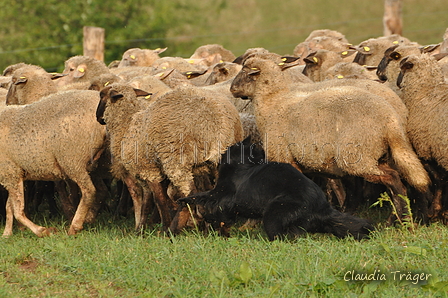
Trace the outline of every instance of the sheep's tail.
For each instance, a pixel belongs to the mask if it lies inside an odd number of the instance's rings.
[[[327,225],[325,228],[326,232],[328,232],[340,238],[343,238],[349,235],[353,236],[357,240],[368,238],[370,234],[375,228],[368,220],[353,216],[349,214],[340,212],[334,209],[327,221]]]
[[[394,137],[393,136],[389,142],[389,145],[392,157],[400,173],[407,182],[421,192],[426,192],[428,188],[431,183],[429,176],[421,162],[412,147],[406,135],[401,134]]]

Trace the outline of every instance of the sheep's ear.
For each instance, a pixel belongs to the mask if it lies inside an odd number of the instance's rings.
[[[135,88],[133,89],[137,97],[142,97],[142,96],[146,98],[147,99],[149,99],[152,94],[153,93],[150,93],[140,89]]]
[[[50,79],[53,80],[58,79],[62,77],[66,76],[69,74],[54,73],[50,73]]]
[[[343,51],[337,53],[343,58],[345,58],[351,56],[357,52],[357,51],[353,49],[350,49]]]
[[[316,56],[315,58],[315,53],[312,53],[310,54],[302,60],[307,64],[309,64],[313,65],[314,63],[316,66],[319,62],[319,60]]]
[[[405,70],[412,69],[414,65],[410,60],[409,62],[407,57],[405,58],[400,62],[400,66],[401,70]]]
[[[435,44],[427,45],[423,47],[420,47],[420,51],[423,53],[428,53],[432,52],[437,49],[441,46],[441,43],[437,44]]]
[[[84,64],[80,64],[76,69],[74,74],[74,78],[82,78],[84,76],[87,69],[87,66]]]
[[[446,57],[447,55],[448,57],[448,53],[438,53],[440,54],[435,54],[431,56],[433,57],[438,61]]]
[[[27,78],[25,77],[19,77],[17,80],[13,81],[13,84],[16,85],[23,84],[27,83]]]
[[[163,48],[158,48],[152,51],[154,51],[154,53],[158,54],[162,53],[167,50],[167,47]]]
[[[282,57],[281,58],[282,62],[287,63],[291,63],[295,62],[300,59],[300,57],[290,56],[284,56]]]
[[[111,102],[114,103],[118,100],[124,97],[124,95],[115,90],[111,90],[110,93]]]
[[[261,72],[259,68],[257,68],[253,67],[255,68],[250,68],[250,69],[248,73],[248,75],[257,75],[261,73],[259,72]]]
[[[206,73],[207,71],[208,70],[204,70],[202,71],[191,71],[183,72],[182,74],[188,78],[189,79],[195,78],[200,76]]]
[[[174,67],[173,69],[167,70],[163,72],[161,72],[155,75],[153,75],[161,80],[163,80],[169,76],[174,70]]]
[[[236,58],[233,62],[233,63],[242,65],[243,61],[245,57],[244,58],[244,54]]]
[[[284,70],[294,66],[300,65],[300,57],[297,57],[285,56],[280,59],[283,61],[278,64],[280,67],[283,72]]]

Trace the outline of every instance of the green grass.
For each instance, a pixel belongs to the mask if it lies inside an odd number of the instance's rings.
[[[292,240],[268,242],[261,228],[243,232],[233,229],[231,238],[225,239],[213,234],[205,235],[194,230],[175,237],[162,235],[155,229],[146,231],[143,236],[137,236],[132,231],[133,221],[113,219],[106,214],[102,214],[97,223],[89,226],[74,238],[65,234],[65,222],[55,221],[46,224],[59,228],[60,232],[53,236],[45,238],[37,238],[28,230],[15,229],[15,234],[7,239],[1,239],[0,264],[0,297],[232,297],[400,297],[409,296],[446,297],[448,288],[448,271],[446,267],[448,260],[448,227],[436,224],[409,232],[401,229],[380,227],[370,240],[356,241],[350,238],[341,240],[329,235],[309,235]],[[352,270],[355,274],[385,274],[386,281],[344,281],[351,278]],[[418,274],[432,274],[429,278],[417,283],[405,280],[409,272],[412,279]],[[398,274],[406,274],[400,282]]]

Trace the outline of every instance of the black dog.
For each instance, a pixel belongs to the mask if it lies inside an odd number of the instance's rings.
[[[270,241],[278,237],[282,238],[290,233],[297,235],[307,232],[312,233],[330,233],[341,238],[350,235],[357,239],[367,238],[374,227],[366,220],[342,213],[332,208],[320,187],[291,165],[283,163],[265,163],[263,151],[250,144],[250,138],[232,146],[223,154],[219,169],[219,175],[215,188],[209,191],[195,194],[179,200],[181,204],[193,204],[201,207],[205,221],[209,222],[216,230],[228,235],[228,228],[239,218],[263,219],[264,228]]]

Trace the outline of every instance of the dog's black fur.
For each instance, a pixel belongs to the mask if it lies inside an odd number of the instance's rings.
[[[312,233],[330,233],[341,238],[351,235],[356,239],[366,238],[374,228],[367,220],[342,213],[332,208],[321,188],[291,165],[283,163],[265,163],[263,151],[250,144],[250,139],[247,139],[232,146],[223,154],[219,169],[219,176],[215,188],[209,191],[195,194],[179,200],[180,204],[194,204],[202,207],[204,219],[219,231],[224,232],[239,218],[245,218],[262,219],[265,230],[269,239],[282,238],[290,233],[297,235],[307,232]]]

